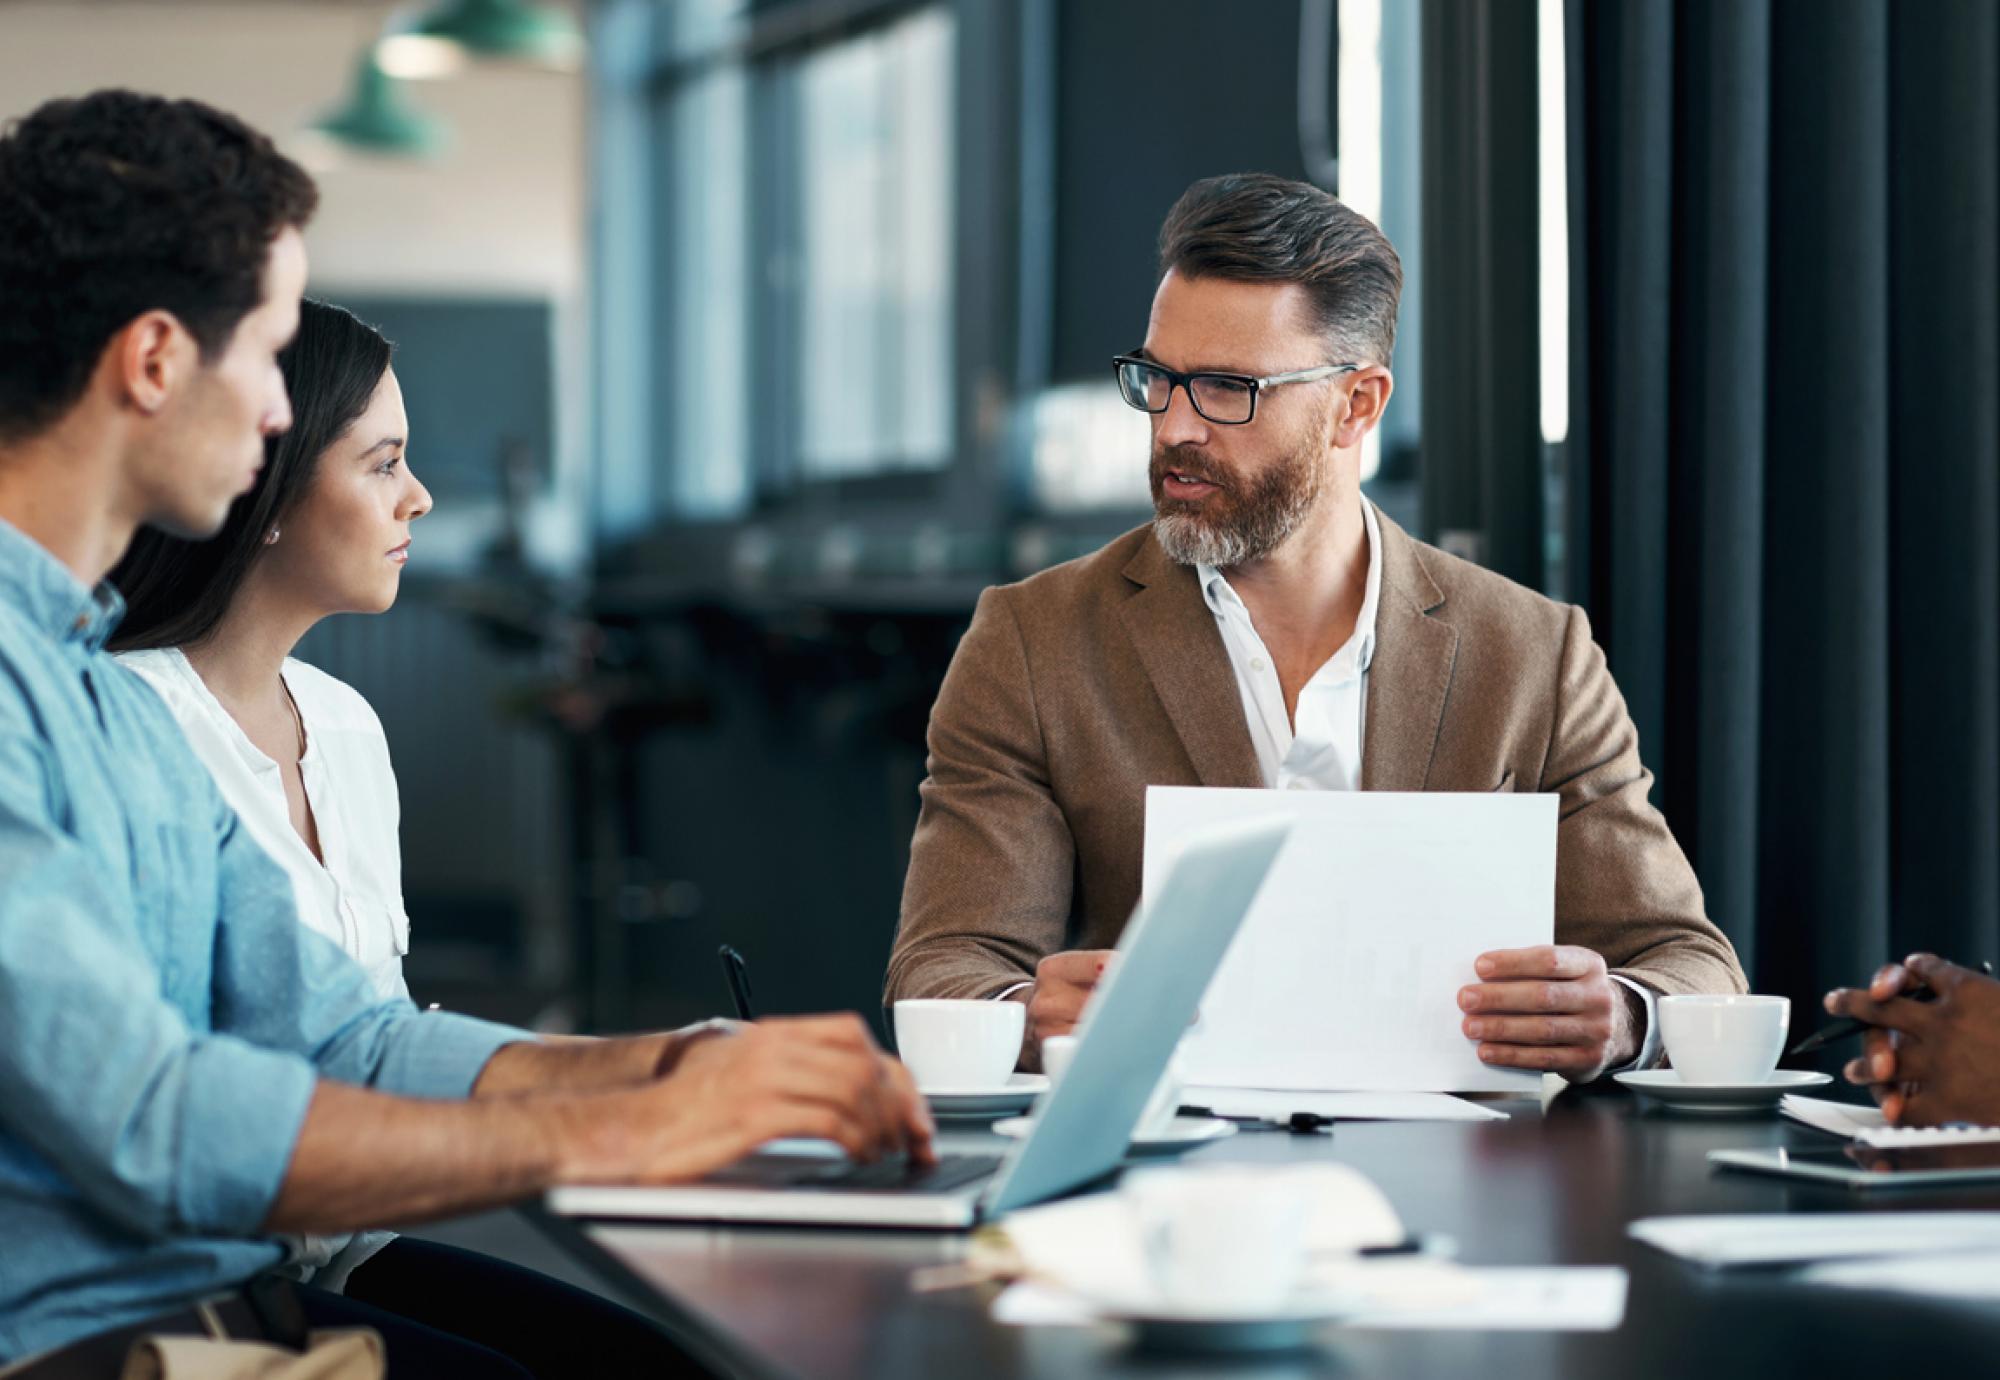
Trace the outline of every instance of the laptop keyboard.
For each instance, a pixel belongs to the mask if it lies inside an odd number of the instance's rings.
[[[998,1155],[945,1155],[933,1166],[916,1166],[901,1156],[866,1164],[798,1156],[754,1155],[709,1177],[710,1183],[749,1187],[892,1193],[935,1193],[957,1188],[994,1173],[1002,1162]]]

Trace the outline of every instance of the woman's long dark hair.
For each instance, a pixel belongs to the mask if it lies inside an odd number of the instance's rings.
[[[308,299],[302,302],[298,333],[278,358],[293,410],[293,426],[266,442],[266,459],[251,490],[235,502],[219,534],[205,541],[187,541],[144,527],[109,577],[127,601],[127,612],[109,645],[115,651],[190,645],[201,641],[217,628],[245,578],[266,549],[265,538],[307,492],[322,454],[353,425],[366,409],[391,362],[393,347],[381,334],[340,307]]]

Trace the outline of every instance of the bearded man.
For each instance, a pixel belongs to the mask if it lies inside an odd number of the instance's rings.
[[[1038,1065],[1040,1040],[1071,1029],[1140,893],[1145,791],[1149,785],[1403,791],[1533,791],[1560,794],[1554,945],[1482,954],[1459,998],[1463,1032],[1490,1065],[1559,1072],[1575,1082],[1658,1062],[1657,994],[1746,990],[1732,945],[1706,917],[1697,879],[1649,797],[1635,729],[1583,614],[1413,539],[1361,495],[1361,444],[1388,406],[1401,267],[1378,228],[1319,188],[1266,175],[1231,175],[1195,183],[1170,212],[1160,238],[1160,276],[1143,347],[1114,361],[1124,400],[1150,415],[1153,521],[1088,556],[983,595],[932,710],[928,768],[885,997],[1007,998],[1029,1006],[1022,1066]]]

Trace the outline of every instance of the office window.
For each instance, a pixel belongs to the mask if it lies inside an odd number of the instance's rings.
[[[799,264],[796,347],[799,472],[806,477],[843,477],[890,470],[940,467],[949,462],[955,378],[951,333],[952,80],[953,36],[949,12],[930,8],[799,62],[794,136],[799,174]]]
[[[755,6],[740,0],[682,0],[655,8],[647,102],[652,288],[611,286],[641,294],[652,323],[647,347],[653,510],[675,521],[728,521],[785,498],[804,482],[946,467],[952,459],[957,374],[953,352],[954,20],[949,5],[888,9],[877,26],[824,42],[790,33],[773,47]]]
[[[662,100],[656,146],[664,152],[663,199],[656,218],[663,240],[664,288],[657,328],[662,337],[654,402],[668,504],[682,517],[713,519],[740,515],[751,501],[753,471],[749,425],[750,352],[748,287],[751,246],[747,171],[748,83],[742,69],[725,65],[676,87]]]
[[[1539,305],[1541,426],[1544,442],[1544,591],[1557,599],[1565,597],[1568,586],[1566,564],[1568,430],[1570,417],[1569,276],[1566,67],[1563,0],[1540,0],[1538,7],[1538,45]]]
[[[1414,490],[1420,427],[1420,184],[1417,86],[1420,7],[1375,0],[1306,0],[1298,6],[1238,6],[1230,25],[1191,50],[1173,25],[1132,23],[1132,4],[1076,5],[1059,10],[1061,127],[1053,134],[1057,203],[1054,236],[1052,361],[1048,386],[1024,402],[1027,488],[1037,508],[1050,514],[1147,508],[1147,432],[1133,448],[1109,371],[1111,354],[1139,343],[1157,272],[1152,252],[1160,220],[1191,181],[1223,170],[1253,168],[1317,181],[1380,226],[1398,250],[1405,270],[1392,404],[1361,456],[1362,476],[1374,498],[1402,512]],[[1208,102],[1184,108],[1155,106],[1155,91],[1192,83],[1208,91]],[[1136,137],[1129,111],[1147,112]]]
[[[1148,477],[1151,436],[1149,417],[1125,404],[1114,383],[1065,385],[1044,390],[1031,402],[1030,482],[1042,505],[1052,513],[1141,506],[1151,503]]]

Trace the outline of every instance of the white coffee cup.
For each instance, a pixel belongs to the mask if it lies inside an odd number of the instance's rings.
[[[1059,1082],[1070,1063],[1079,1044],[1079,1037],[1072,1035],[1058,1035],[1044,1038],[1040,1043],[1041,1060],[1044,1072],[1050,1079],[1052,1084]]]
[[[1789,998],[1763,995],[1702,995],[1663,996],[1657,1002],[1657,1014],[1668,1060],[1684,1082],[1691,1085],[1746,1085],[1767,1082],[1782,1053],[1789,1028]]]
[[[1282,1309],[1297,1289],[1305,1265],[1304,1210],[1290,1178],[1250,1166],[1205,1169],[1173,1169],[1128,1174],[1119,1191],[1128,1204],[1154,1297],[1169,1310],[1223,1318],[1268,1316]]]
[[[1000,1000],[912,999],[895,1001],[893,1011],[898,1054],[923,1092],[981,1091],[1003,1087],[1019,1059],[1027,1010],[1021,1002]]]
[[[1178,1114],[1183,1084],[1176,1054],[1157,1081],[1133,1131],[1134,1139],[1156,1138],[1165,1134]],[[1074,1056],[1080,1038],[1071,1034],[1046,1037],[1041,1043],[1041,1054],[1044,1071],[1053,1082],[1059,1082]]]

